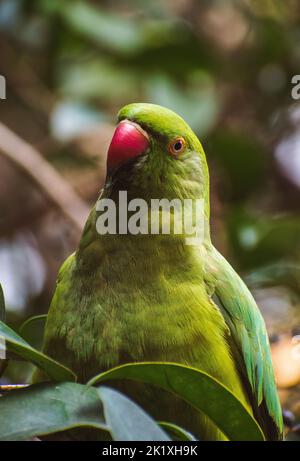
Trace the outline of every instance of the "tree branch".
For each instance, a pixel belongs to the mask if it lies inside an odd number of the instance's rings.
[[[47,195],[61,210],[67,218],[81,230],[88,215],[89,209],[87,205],[77,194],[71,186],[64,179],[42,156],[36,149],[17,135],[0,122],[0,151],[20,168],[35,181]]]
[[[12,384],[8,385],[0,385],[0,393],[4,392],[8,392],[14,390],[22,389],[30,386],[28,385],[30,384]]]

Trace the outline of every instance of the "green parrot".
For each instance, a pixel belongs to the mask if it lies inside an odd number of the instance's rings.
[[[204,204],[203,237],[198,244],[186,245],[186,234],[137,234],[122,232],[99,232],[99,217],[104,215],[97,205],[92,209],[84,229],[78,250],[67,259],[61,267],[46,324],[43,351],[73,369],[83,383],[93,376],[112,367],[129,362],[152,361],[177,362],[203,370],[221,382],[234,393],[259,422],[268,441],[282,439],[282,414],[276,389],[266,328],[258,307],[246,286],[230,265],[213,246],[210,237],[209,175],[205,154],[199,140],[184,120],[169,109],[153,104],[136,103],[125,106],[119,113],[118,122],[108,153],[106,181],[99,198],[116,202],[116,225],[120,222],[119,216],[118,193],[125,190],[129,200],[142,199],[149,205],[152,199],[200,199]],[[140,404],[155,418],[178,424],[202,440],[225,440],[225,436],[206,416],[170,394],[146,385],[122,382],[120,388]],[[37,373],[35,380],[41,380],[42,376]]]

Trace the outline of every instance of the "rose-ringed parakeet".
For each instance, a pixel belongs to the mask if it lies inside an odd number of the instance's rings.
[[[156,105],[139,103],[125,106],[119,113],[117,126],[108,153],[106,182],[100,196],[114,201],[118,211],[118,193],[126,190],[129,201],[138,198],[150,203],[151,199],[202,199],[204,203],[204,232],[202,241],[196,245],[186,245],[186,235],[163,235],[120,233],[99,234],[96,223],[102,212],[93,207],[85,226],[78,250],[65,261],[60,270],[45,329],[44,351],[74,370],[82,383],[102,371],[120,364],[139,361],[164,361],[181,363],[201,369],[217,379],[233,392],[256,418],[264,431],[266,439],[275,440],[282,438],[282,416],[274,380],[269,344],[264,322],[252,296],[243,282],[229,264],[212,245],[209,226],[209,177],[207,163],[201,143],[185,121],[172,111]],[[224,440],[224,435],[208,418],[168,393],[146,386],[123,382],[122,389],[156,418],[179,424],[202,440]]]

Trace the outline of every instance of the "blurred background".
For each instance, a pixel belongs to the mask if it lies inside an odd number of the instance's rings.
[[[77,246],[88,210],[95,201],[105,178],[106,153],[118,110],[129,102],[150,102],[165,105],[184,117],[198,135],[205,148],[211,173],[212,226],[213,242],[248,283],[264,315],[271,341],[275,371],[288,426],[294,426],[289,438],[297,438],[300,418],[300,102],[292,97],[292,77],[300,73],[300,2],[296,0],[208,0],[116,0],[112,1],[0,0],[0,74],[6,78],[6,100],[0,100],[0,279],[6,299],[8,323],[16,328],[29,316],[47,312],[59,265]],[[4,382],[26,382],[28,371],[21,363],[11,362],[1,380]]]

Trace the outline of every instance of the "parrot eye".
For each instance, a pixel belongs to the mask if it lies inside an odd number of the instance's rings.
[[[172,141],[171,142],[169,145],[169,150],[173,155],[177,155],[181,153],[185,150],[186,144],[184,138],[180,137]]]

